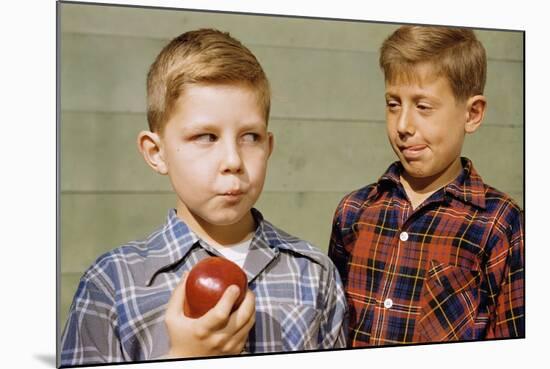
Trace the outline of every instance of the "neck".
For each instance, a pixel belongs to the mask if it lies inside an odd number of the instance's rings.
[[[457,159],[441,172],[431,176],[425,177],[415,177],[411,176],[404,170],[400,177],[400,180],[410,201],[414,209],[435,192],[453,181],[460,173],[462,169],[462,164],[459,156]]]
[[[178,203],[177,212],[178,217],[185,222],[188,227],[198,236],[212,246],[220,246],[222,247],[239,243],[252,238],[256,227],[255,221],[250,211],[237,222],[233,224],[225,225],[215,225],[208,222],[198,216],[191,213],[186,207],[181,207]]]

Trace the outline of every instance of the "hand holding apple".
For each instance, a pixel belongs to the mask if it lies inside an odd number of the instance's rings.
[[[227,288],[216,305],[200,318],[194,319],[186,316],[182,310],[182,300],[185,306],[186,284],[189,273],[185,272],[172,294],[165,313],[165,323],[169,339],[169,349],[164,358],[200,357],[218,355],[231,355],[241,353],[247,341],[249,332],[255,324],[255,295],[246,288],[240,290],[234,285]],[[244,300],[235,311],[234,308],[241,292],[246,291]]]
[[[216,305],[226,289],[231,285],[235,285],[239,287],[240,293],[231,311],[236,310],[240,305],[245,297],[247,286],[247,279],[246,275],[241,268],[234,263],[224,258],[218,257],[208,257],[197,263],[191,270],[188,275],[185,288],[186,294],[184,302],[184,311],[185,315],[191,318],[198,318],[202,316]]]

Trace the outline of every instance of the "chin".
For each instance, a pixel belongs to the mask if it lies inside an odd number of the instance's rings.
[[[423,176],[423,173],[425,173],[425,171],[423,167],[416,165],[413,164],[416,162],[409,162],[405,160],[401,160],[401,163],[406,173],[411,176],[415,177],[419,176]]]
[[[430,176],[428,171],[424,168],[412,167],[408,165],[404,165],[405,170],[408,175],[414,178],[425,178]]]
[[[229,226],[234,225],[240,222],[248,212],[249,210],[245,212],[229,212],[225,214],[220,214],[216,217],[212,217],[207,221],[213,225],[220,226]]]

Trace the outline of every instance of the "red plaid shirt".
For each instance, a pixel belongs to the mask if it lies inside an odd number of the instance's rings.
[[[335,214],[329,254],[339,270],[345,285],[350,312],[350,341],[353,346],[382,345],[508,337],[524,337],[524,260],[523,215],[520,209],[508,196],[484,184],[468,159],[463,158],[463,172],[456,180],[436,192],[417,208],[413,210],[399,179],[402,166],[396,161],[378,182],[351,193],[342,200]]]

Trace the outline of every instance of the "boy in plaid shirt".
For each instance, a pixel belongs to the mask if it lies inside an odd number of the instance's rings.
[[[253,206],[262,191],[269,157],[273,149],[273,134],[267,130],[270,102],[269,82],[255,56],[241,43],[226,33],[209,29],[185,32],[172,40],[161,52],[149,70],[147,88],[149,130],[138,134],[138,146],[147,164],[157,173],[168,176],[176,194],[176,208],[169,211],[166,223],[144,240],[131,242],[100,257],[84,274],[74,298],[62,339],[61,366],[109,362],[140,361],[152,359],[295,351],[346,347],[346,302],[343,288],[335,266],[320,250],[272,225]],[[228,258],[242,267],[248,278],[248,291],[239,308],[232,312],[232,307],[239,294],[238,286],[230,286],[216,306],[200,318],[192,319],[183,314],[185,275],[198,261],[212,255]]]
[[[469,159],[460,156],[465,135],[475,132],[483,121],[487,101],[483,95],[486,73],[486,57],[484,48],[470,29],[440,27],[404,26],[395,31],[381,46],[380,64],[385,76],[386,121],[389,140],[398,159],[377,182],[350,193],[339,204],[334,219],[329,254],[339,270],[345,286],[350,313],[350,342],[352,346],[387,345],[524,336],[524,244],[522,211],[510,197],[484,183]]]

